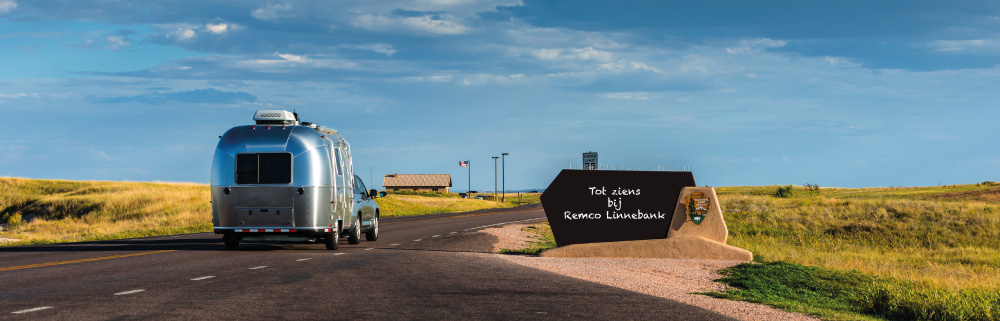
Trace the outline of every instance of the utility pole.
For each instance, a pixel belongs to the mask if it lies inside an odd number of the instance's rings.
[[[493,189],[494,195],[494,201],[496,200],[497,192],[496,194],[497,184],[497,159],[501,157],[495,157],[495,156],[491,158],[494,159],[495,164],[494,173],[494,191]]]
[[[505,202],[505,156],[509,155],[509,153],[502,153],[501,163],[502,167],[502,175],[501,173],[502,181],[501,179],[502,185],[502,195],[501,193],[502,202]]]

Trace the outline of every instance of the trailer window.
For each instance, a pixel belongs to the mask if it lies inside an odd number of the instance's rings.
[[[252,153],[250,154],[238,154],[236,160],[236,184],[287,184],[291,183],[292,169],[291,153]]]

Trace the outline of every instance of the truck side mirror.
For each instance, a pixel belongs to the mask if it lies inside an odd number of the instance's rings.
[[[384,191],[380,191],[382,192],[379,192],[379,197],[384,197],[388,194]]]
[[[377,198],[378,196],[377,190],[373,189],[371,189],[370,191],[369,189],[368,196],[371,198]]]

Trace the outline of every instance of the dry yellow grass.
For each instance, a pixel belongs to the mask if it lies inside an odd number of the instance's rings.
[[[506,202],[502,202],[474,199],[464,199],[455,194],[433,193],[392,193],[383,198],[376,199],[380,207],[382,215],[387,217],[396,216],[404,216],[443,213],[462,212],[493,208],[513,207],[518,205],[530,203],[537,203],[540,194],[522,194],[521,202],[518,202],[517,195],[508,196]]]
[[[730,232],[729,244],[753,251],[756,260],[781,261],[842,270],[857,270],[868,274],[914,281],[936,288],[952,290],[971,289],[1000,290],[1000,204],[997,200],[998,187],[988,184],[938,187],[849,189],[821,189],[819,193],[808,193],[799,187],[791,199],[769,196],[777,187],[723,187],[718,189]]]
[[[18,244],[84,241],[211,231],[211,213],[209,189],[206,185],[183,183],[88,182],[53,180],[39,180],[16,178],[0,178],[0,212],[2,221],[8,223],[7,228],[0,233],[0,237],[18,240]]]
[[[0,245],[33,244],[87,241],[205,232],[212,231],[211,209],[209,186],[195,183],[161,183],[42,180],[18,178],[0,178],[0,223],[8,224],[0,233]],[[455,194],[435,194],[421,195],[394,195],[378,200],[384,216],[414,215],[468,211],[490,208],[517,206],[516,197],[506,203],[460,198]],[[538,194],[524,199],[537,201]]]

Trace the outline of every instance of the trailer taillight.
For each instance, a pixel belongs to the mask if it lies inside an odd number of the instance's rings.
[[[285,130],[286,126],[284,125],[282,125],[282,130]]]
[[[269,131],[270,129],[270,125],[267,125],[266,127]]]
[[[256,126],[254,125],[252,125],[252,130],[255,130]]]

